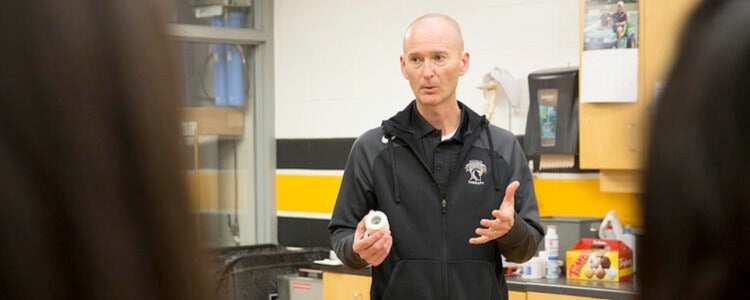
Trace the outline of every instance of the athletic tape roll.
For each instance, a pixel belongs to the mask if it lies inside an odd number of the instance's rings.
[[[370,211],[365,217],[365,225],[367,230],[365,234],[365,238],[381,230],[389,230],[389,225],[387,216],[383,212],[379,211]]]

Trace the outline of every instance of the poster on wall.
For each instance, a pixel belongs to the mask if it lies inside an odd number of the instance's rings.
[[[638,89],[638,40],[639,0],[625,0],[621,1],[605,0],[586,0],[584,9],[583,44],[583,51],[581,60],[581,102],[585,103],[600,102],[636,102]]]

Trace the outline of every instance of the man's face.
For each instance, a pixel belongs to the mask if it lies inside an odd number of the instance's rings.
[[[402,74],[408,79],[411,88],[418,102],[423,105],[434,106],[450,100],[455,100],[455,93],[459,78],[467,71],[469,63],[468,53],[464,53],[459,36],[449,25],[433,20],[427,20],[413,26],[404,41],[404,53],[400,58]]]

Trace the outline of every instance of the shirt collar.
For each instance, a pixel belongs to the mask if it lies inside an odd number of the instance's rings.
[[[434,133],[437,129],[435,128],[424,119],[418,111],[415,104],[411,112],[410,120],[411,126],[417,138],[421,138],[429,134]]]
[[[418,111],[415,105],[411,112],[410,121],[412,127],[417,138],[422,138],[430,134],[435,134],[438,129],[435,128],[424,119]],[[465,141],[467,129],[468,128],[467,123],[468,118],[466,109],[463,107],[461,107],[461,117],[459,125],[457,131],[450,140],[453,139],[457,140],[462,143]]]

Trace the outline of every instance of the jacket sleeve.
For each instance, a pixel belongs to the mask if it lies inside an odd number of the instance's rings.
[[[362,268],[368,265],[352,248],[354,233],[359,222],[375,204],[375,199],[372,189],[370,169],[363,135],[354,142],[347,161],[342,180],[329,226],[330,235],[332,247],[341,261],[350,268]]]
[[[498,245],[501,253],[508,261],[515,262],[525,262],[536,254],[540,243],[543,237],[543,229],[539,219],[539,212],[531,172],[528,167],[525,155],[517,140],[513,139],[512,153],[509,154],[512,173],[511,181],[518,180],[520,185],[515,194],[515,209],[514,224],[508,233],[497,240]]]

